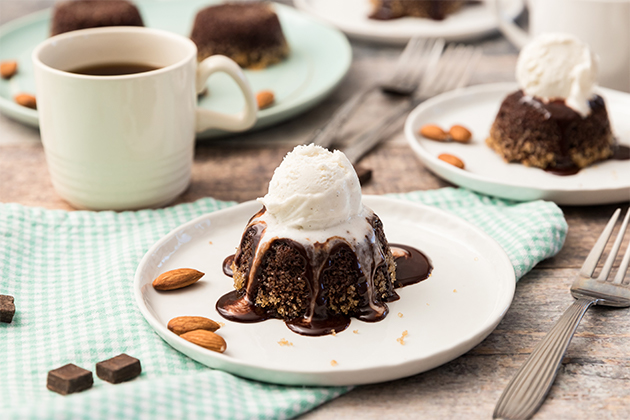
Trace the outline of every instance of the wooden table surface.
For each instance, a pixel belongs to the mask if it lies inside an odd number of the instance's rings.
[[[513,303],[502,322],[486,340],[465,355],[428,372],[396,381],[359,387],[339,398],[304,415],[303,419],[464,418],[490,419],[495,403],[512,375],[572,301],[569,291],[573,276],[604,225],[616,207],[628,208],[628,202],[617,205],[578,207],[562,207],[570,229],[565,244],[558,256],[542,262],[519,281]],[[293,146],[307,141],[314,130],[321,126],[340,104],[361,87],[388,76],[401,48],[353,42],[354,60],[349,74],[335,92],[318,106],[294,119],[271,128],[226,139],[197,143],[191,186],[176,202],[188,202],[208,196],[224,200],[246,201],[264,195],[274,169]],[[569,348],[551,392],[535,419],[584,419],[596,416],[608,419],[630,419],[630,314],[627,309],[612,310],[595,307],[586,314]],[[0,201],[56,209],[73,209],[58,197],[52,188],[38,131],[0,115]],[[360,163],[373,170],[373,180],[362,188],[365,195],[440,188],[451,185],[434,176],[417,159],[404,140],[400,128]],[[484,49],[484,55],[471,84],[512,80],[517,53],[501,36],[497,35],[475,42]],[[0,24],[50,5],[52,0],[0,0]],[[373,97],[344,131],[343,138],[366,124],[387,105],[386,101]]]

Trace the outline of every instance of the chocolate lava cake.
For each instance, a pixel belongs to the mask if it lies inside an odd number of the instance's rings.
[[[57,3],[54,8],[51,26],[51,36],[75,30],[98,27],[115,26],[144,26],[141,16],[137,8],[131,2],[124,0],[72,0],[63,2]]]
[[[589,102],[591,113],[584,118],[571,108],[565,105],[564,100],[557,100],[546,103],[534,97],[524,95],[521,89],[507,96],[502,103],[490,131],[490,136],[486,140],[486,144],[496,152],[507,162],[519,162],[527,166],[534,166],[553,171],[574,168],[583,168],[595,162],[609,158],[613,153],[615,142],[611,129],[605,104],[601,96],[595,95]]]
[[[212,55],[219,54],[227,56],[232,59],[242,67],[251,68],[263,68],[280,61],[288,55],[289,47],[283,34],[279,19],[271,6],[267,3],[253,2],[229,3],[204,8],[197,13],[191,34],[191,38],[198,48],[198,57],[200,61]]]
[[[386,302],[399,299],[394,289],[396,278],[396,266],[393,255],[385,236],[381,220],[367,207],[364,212],[363,237],[355,238],[349,234],[345,237],[333,236],[322,242],[311,240],[307,236],[301,238],[279,237],[274,234],[267,234],[268,218],[264,208],[253,216],[245,230],[231,266],[235,288],[239,295],[257,308],[266,312],[267,316],[303,324],[310,330],[313,319],[325,320],[337,316],[346,317],[353,316],[366,321],[377,321],[386,316],[388,311]],[[337,327],[339,332],[346,327]]]
[[[407,16],[414,17],[429,18],[435,20],[444,20],[446,16],[459,10],[465,2],[456,0],[447,1],[441,0],[371,0],[373,7],[373,11],[369,18],[380,20],[386,20],[395,19]]]

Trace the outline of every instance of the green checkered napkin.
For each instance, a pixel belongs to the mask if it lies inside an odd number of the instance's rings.
[[[0,204],[0,294],[14,295],[17,311],[12,324],[0,324],[0,414],[1,419],[22,418],[68,419],[201,418],[249,419],[291,418],[342,394],[350,388],[288,387],[259,383],[207,368],[171,348],[151,329],[136,306],[132,289],[133,277],[139,261],[151,245],[174,228],[198,216],[236,204],[207,198],[190,204],[184,204],[165,209],[118,213],[110,212],[69,212],[26,207],[16,204]],[[465,190],[446,188],[441,190],[392,195],[397,198],[433,205],[455,214],[482,228],[500,243],[508,254],[519,278],[541,260],[558,253],[568,229],[561,211],[553,202],[514,203],[482,196]],[[111,385],[96,378],[93,389],[63,397],[46,389],[47,371],[71,362],[94,372],[95,363],[124,352],[141,360],[143,372],[138,379],[118,385]]]

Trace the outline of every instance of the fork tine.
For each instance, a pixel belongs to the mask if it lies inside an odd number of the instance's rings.
[[[611,218],[585,260],[581,269],[580,270],[580,275],[584,277],[591,277],[604,250],[607,242],[611,234],[615,224],[622,209],[618,208]]]
[[[427,55],[435,43],[435,39],[430,38],[428,39],[423,39],[421,43],[415,44],[409,52],[408,58],[401,65],[400,73],[396,75],[390,82],[390,84],[407,87],[408,86],[415,86],[417,76],[422,72]]]
[[[458,87],[463,77],[468,73],[467,70],[470,64],[470,60],[473,58],[475,51],[473,47],[463,47],[460,51],[459,55],[453,58],[454,63],[453,68],[454,68],[448,79],[446,79],[445,84],[442,88],[443,91],[446,91],[454,89]]]
[[[432,38],[427,41],[422,49],[417,51],[415,55],[415,59],[409,66],[409,71],[407,78],[404,82],[408,84],[418,85],[417,80],[428,67],[437,59],[438,59],[444,44],[444,40]]]
[[[417,37],[413,37],[407,44],[405,48],[397,61],[394,73],[391,79],[392,81],[400,79],[404,77],[410,66],[409,65],[410,60],[414,58],[415,52],[423,48],[427,40]]]
[[[459,88],[463,87],[467,85],[476,68],[476,67],[480,60],[484,52],[479,48],[475,47],[473,50],[471,55],[468,60],[468,64],[464,66],[464,73],[460,76],[459,81],[455,87],[455,88]]]
[[[447,76],[448,72],[453,68],[447,64],[449,64],[455,48],[455,44],[449,44],[444,51],[431,74],[423,79],[421,84],[422,96],[432,96],[431,92],[439,91],[439,87]]]
[[[621,284],[624,278],[630,263],[630,243],[629,243],[617,273],[614,279],[613,278],[613,283],[617,284]],[[626,231],[630,217],[630,206],[628,209],[621,228],[620,233]]]
[[[444,40],[440,38],[428,38],[419,43],[414,43],[407,52],[406,58],[400,61],[395,74],[384,88],[387,91],[394,93],[401,93],[401,91],[406,91],[410,94],[415,90],[419,84],[419,80],[423,73],[430,69],[441,53],[444,45]]]
[[[614,243],[612,248],[603,266],[600,274],[597,279],[598,280],[605,281],[610,273],[618,252],[625,233],[626,228],[628,223],[628,217],[630,214],[630,212],[628,212],[625,217],[622,224]]]

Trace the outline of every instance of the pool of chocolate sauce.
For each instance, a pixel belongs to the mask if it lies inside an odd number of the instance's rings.
[[[396,262],[396,271],[397,279],[393,287],[400,288],[415,284],[430,277],[433,267],[428,257],[420,251],[410,246],[398,244],[389,244]],[[320,336],[338,332],[345,330],[350,324],[350,316],[332,313],[326,309],[326,302],[317,302],[314,315],[310,319],[301,318],[285,321],[288,328],[301,335],[314,336]],[[272,318],[276,318],[274,313],[249,302],[245,295],[241,295],[236,289],[220,297],[216,304],[217,311],[225,318],[231,321],[246,323],[260,322]],[[385,304],[385,312],[378,316],[374,311],[366,308],[353,316],[365,322],[374,322],[382,320],[387,314],[388,310]],[[234,259],[234,255],[230,255],[223,261],[223,271],[228,277],[233,275],[231,265]],[[394,301],[400,298],[395,292],[389,301]]]

